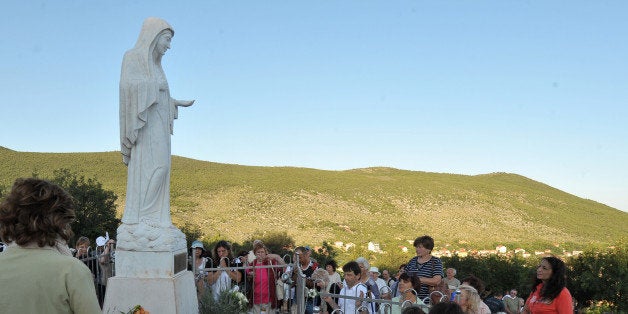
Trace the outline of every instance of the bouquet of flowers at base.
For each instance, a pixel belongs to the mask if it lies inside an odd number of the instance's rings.
[[[140,305],[137,305],[127,312],[128,313],[120,312],[123,314],[148,314],[150,313],[146,310]]]
[[[248,309],[248,300],[245,295],[238,290],[236,285],[235,289],[221,291],[218,296],[217,300],[213,298],[213,293],[208,293],[203,297],[199,306],[199,312],[202,314],[218,314],[231,313],[236,314],[247,313]]]

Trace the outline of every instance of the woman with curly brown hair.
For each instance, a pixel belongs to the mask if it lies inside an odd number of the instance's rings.
[[[208,284],[211,285],[213,296],[217,301],[221,292],[222,291],[231,289],[233,285],[237,285],[243,279],[243,271],[234,269],[231,267],[242,267],[243,265],[241,261],[233,258],[232,247],[230,243],[224,240],[222,240],[215,244],[212,266],[218,268],[218,270],[209,273],[206,279]]]
[[[97,313],[101,311],[97,299],[91,272],[80,260],[74,258],[66,243],[73,235],[70,224],[75,218],[74,205],[71,196],[60,187],[45,180],[31,178],[16,180],[10,192],[0,206],[0,237],[8,246],[7,250],[0,255],[0,286],[11,288],[0,289],[0,308],[7,313]]]

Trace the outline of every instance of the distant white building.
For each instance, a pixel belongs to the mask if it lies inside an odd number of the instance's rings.
[[[502,245],[500,245],[496,247],[496,251],[500,254],[505,254],[507,251],[507,247]]]
[[[368,242],[367,249],[372,252],[380,253],[381,251],[379,243]]]
[[[465,249],[461,249],[455,253],[457,254],[455,255],[459,255],[458,256],[463,258],[468,256],[469,255],[467,251]]]

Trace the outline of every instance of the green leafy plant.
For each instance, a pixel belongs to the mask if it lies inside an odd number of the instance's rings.
[[[236,290],[224,290],[219,293],[217,301],[214,297],[212,293],[206,293],[202,298],[199,307],[199,312],[202,314],[216,314],[231,313],[235,314],[246,313],[248,310],[248,300],[244,294]]]
[[[597,252],[593,251],[586,251],[582,254],[567,261],[568,269],[567,283],[573,296],[581,306],[588,306],[592,310],[609,308],[614,311],[628,309],[627,288],[626,282],[628,281],[628,245],[624,245],[619,244],[613,248],[606,251]]]
[[[121,220],[116,217],[116,204],[117,196],[113,191],[105,189],[102,184],[96,178],[87,178],[66,168],[61,168],[53,172],[53,176],[50,180],[64,188],[73,197],[76,207],[76,221],[71,225],[76,237],[85,236],[90,239],[94,239],[102,235],[106,232],[114,233],[119,225]]]

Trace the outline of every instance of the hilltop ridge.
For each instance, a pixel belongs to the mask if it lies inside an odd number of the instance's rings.
[[[515,247],[558,245],[569,248],[580,248],[586,245],[609,245],[626,239],[627,213],[593,201],[577,197],[520,175],[501,172],[469,176],[465,175],[402,170],[385,167],[364,168],[339,171],[320,170],[308,168],[247,166],[209,162],[172,156],[171,197],[173,222],[180,224],[185,222],[199,226],[206,235],[224,237],[234,241],[242,241],[259,231],[286,231],[299,243],[315,243],[339,241],[358,243],[376,241],[384,247],[394,248],[408,244],[407,240],[422,234],[432,234],[441,245],[449,244],[453,247],[461,243],[487,248],[500,244]],[[122,212],[126,182],[126,169],[118,152],[74,153],[42,153],[20,152],[0,147],[0,185],[8,187],[16,177],[31,176],[50,177],[55,169],[67,168],[87,177],[93,177],[118,195],[118,213]]]

